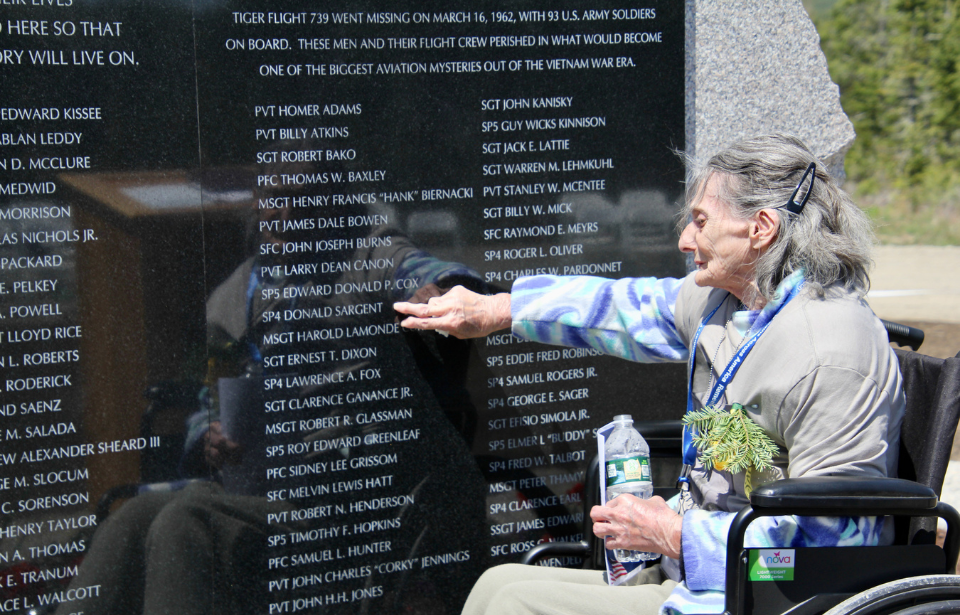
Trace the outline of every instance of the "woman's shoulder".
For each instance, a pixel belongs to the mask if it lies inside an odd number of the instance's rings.
[[[856,294],[838,285],[824,289],[823,297],[811,292],[802,293],[791,309],[784,309],[783,330],[797,345],[809,346],[817,365],[845,367],[864,373],[876,371],[878,363],[887,364],[892,354],[884,327],[865,300]]]

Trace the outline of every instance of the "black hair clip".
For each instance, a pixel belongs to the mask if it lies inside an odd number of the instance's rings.
[[[816,178],[816,163],[810,163],[800,180],[787,203],[779,208],[785,208],[788,212],[799,215],[803,210],[811,195],[814,182]],[[802,200],[799,204],[795,200],[808,175],[811,175],[810,184]]]

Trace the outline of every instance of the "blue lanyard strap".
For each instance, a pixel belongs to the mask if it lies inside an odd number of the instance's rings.
[[[258,347],[254,342],[252,338],[253,320],[254,322],[253,306],[254,296],[260,285],[258,276],[256,263],[255,262],[250,274],[246,296],[246,310],[247,328],[248,332],[247,337],[249,338],[247,344],[251,356],[256,363],[262,363],[262,355]]]
[[[760,323],[760,317],[746,334],[747,341],[741,346],[717,380],[709,395],[706,406],[711,406],[717,403],[723,396],[728,385],[742,365],[745,358],[772,322],[774,316],[799,293],[803,285],[802,281],[792,288],[786,298],[755,332],[754,327]],[[693,339],[690,354],[686,413],[693,412],[693,379],[695,367],[698,341],[705,326],[716,313],[726,300],[725,298],[702,320]],[[693,443],[693,434],[686,426],[683,431],[682,445],[683,449],[683,468],[678,482],[682,483],[687,482],[689,472],[696,462],[697,450]]]
[[[729,293],[701,322],[696,332],[692,342],[688,364],[688,384],[686,413],[693,412],[693,396],[692,391],[697,349],[700,336],[706,323],[714,316],[729,296]],[[683,467],[679,481],[686,482],[688,472],[695,462],[697,451],[693,443],[693,437],[692,432],[684,426],[682,435]]]

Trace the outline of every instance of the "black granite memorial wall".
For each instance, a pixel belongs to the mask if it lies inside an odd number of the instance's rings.
[[[473,342],[401,329],[391,306],[397,300],[424,301],[458,283],[485,294],[506,291],[524,275],[681,276],[685,269],[673,229],[683,181],[684,55],[682,2],[352,2],[1,0],[0,22],[0,613],[457,613],[476,577],[491,565],[512,562],[539,541],[580,539],[584,469],[596,446],[593,431],[621,412],[640,418],[675,418],[683,411],[684,367],[638,365],[590,351],[526,343],[506,332]],[[547,564],[577,566],[578,559],[554,560]]]

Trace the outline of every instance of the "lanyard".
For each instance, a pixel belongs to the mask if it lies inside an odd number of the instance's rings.
[[[246,314],[247,326],[248,348],[255,363],[262,363],[262,355],[259,349],[252,339],[252,332],[254,316],[253,313],[253,302],[256,291],[259,285],[259,278],[256,271],[256,263],[255,261],[251,271],[246,296]]]
[[[774,316],[799,293],[803,285],[802,281],[794,287],[783,301],[773,312],[762,326],[754,333],[754,328],[760,321],[760,317],[746,334],[746,343],[741,346],[717,380],[709,395],[705,406],[715,405],[723,396],[728,385],[742,364],[747,355],[770,325]],[[689,374],[686,413],[693,412],[693,379],[699,338],[705,326],[716,313],[726,300],[725,298],[702,320],[695,334],[691,348],[689,363]],[[688,428],[684,427],[682,436],[683,462],[679,483],[687,482],[689,473],[696,461],[697,450],[693,443],[693,434]]]

